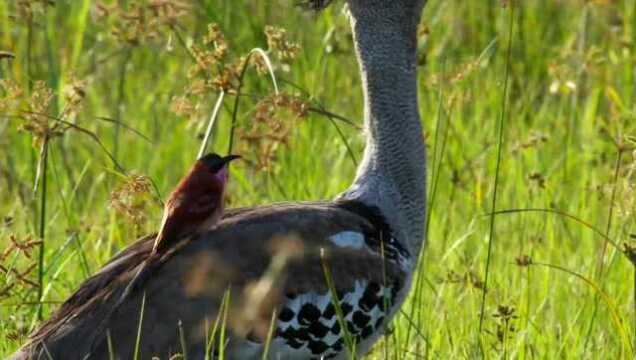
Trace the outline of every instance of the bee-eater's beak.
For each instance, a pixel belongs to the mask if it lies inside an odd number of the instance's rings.
[[[234,160],[242,158],[240,155],[231,155],[233,154],[226,156],[221,159],[221,163],[224,165],[226,165],[230,162]]]
[[[241,158],[241,156],[235,155],[229,155],[224,157],[218,156],[220,155],[214,153],[210,153],[200,158],[198,162],[205,165],[208,169],[210,171],[214,173],[219,171],[228,165],[228,163],[236,159]]]

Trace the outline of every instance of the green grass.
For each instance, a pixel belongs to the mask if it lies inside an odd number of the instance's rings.
[[[429,153],[431,215],[427,246],[411,297],[388,335],[369,358],[573,358],[633,358],[636,327],[633,265],[611,244],[599,264],[606,239],[581,222],[549,211],[511,212],[496,215],[482,333],[479,329],[498,146],[497,123],[501,115],[510,10],[497,1],[430,0],[422,19],[430,33],[421,37],[420,106]],[[84,105],[72,122],[94,133],[126,172],[150,176],[163,198],[195,158],[217,95],[205,94],[192,120],[169,111],[172,97],[183,95],[192,59],[180,41],[199,43],[209,23],[218,23],[235,55],[244,55],[256,47],[267,48],[264,25],[281,26],[303,49],[286,70],[273,58],[281,91],[301,94],[313,104],[359,123],[362,116],[361,90],[347,20],[339,3],[318,16],[293,9],[293,1],[192,1],[189,15],[178,19],[177,33],[162,25],[156,37],[132,46],[112,38],[116,20],[100,21],[95,2],[63,0],[35,14],[30,26],[13,1],[0,1],[0,50],[13,52],[15,59],[0,59],[0,79],[14,79],[27,94],[36,80],[44,80],[56,95],[47,112],[57,117],[67,106],[63,94],[72,77],[86,81]],[[506,114],[496,209],[550,209],[576,216],[620,245],[636,233],[635,86],[636,1],[524,0],[515,11]],[[73,128],[51,142],[48,156],[42,310],[45,317],[83,281],[120,249],[158,226],[162,206],[149,194],[138,199],[149,216],[135,223],[109,206],[110,193],[122,185],[121,172],[95,140]],[[3,255],[12,235],[20,241],[38,238],[42,194],[33,192],[39,154],[30,134],[17,129],[24,121],[4,111],[0,116],[0,282],[0,358],[14,351],[37,322],[37,288],[16,276],[38,261],[38,246],[33,244],[29,257],[16,250]],[[331,120],[314,112],[299,120],[285,110],[279,119],[290,127],[287,144],[279,144],[269,170],[256,170],[245,163],[232,167],[231,206],[255,205],[285,200],[328,199],[345,189],[355,174],[355,165]],[[273,92],[269,75],[259,75],[251,68],[246,74],[238,116],[238,129],[249,127],[257,99]],[[212,148],[223,153],[227,147],[234,100],[231,93],[221,108]],[[358,159],[364,144],[356,128],[335,120]],[[233,145],[253,161],[257,154],[239,135]],[[37,284],[37,265],[24,278]],[[517,266],[525,254],[536,264]],[[126,127],[142,132],[148,141]]]

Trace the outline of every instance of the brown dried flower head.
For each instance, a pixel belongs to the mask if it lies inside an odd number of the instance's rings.
[[[232,64],[223,66],[216,76],[212,79],[211,84],[218,90],[222,90],[228,93],[235,93],[239,85],[240,74],[243,62],[240,60],[236,63]]]
[[[275,54],[282,61],[290,61],[296,58],[300,52],[300,46],[296,43],[289,41],[286,30],[276,27],[270,26],[266,26],[264,32],[266,36],[269,50]]]
[[[21,21],[26,24],[32,24],[34,21],[36,16],[44,13],[46,7],[49,6],[53,7],[56,3],[52,0],[18,0],[15,2],[17,13],[16,20]]]
[[[527,267],[533,264],[532,258],[530,256],[526,255],[522,255],[515,258],[515,262],[517,266],[523,267]]]
[[[74,75],[71,75],[68,84],[64,88],[63,93],[63,97],[65,101],[65,107],[62,113],[61,118],[68,120],[70,120],[75,117],[82,109],[84,100],[86,96],[86,82],[82,80],[77,79]]]
[[[636,242],[631,241],[633,242],[626,242],[622,243],[622,249],[621,249],[623,253],[634,266],[636,266]],[[632,235],[634,239],[636,239],[636,235]]]
[[[194,104],[185,96],[173,96],[170,107],[170,111],[174,113],[179,116],[190,117],[194,115],[196,109]]]
[[[459,284],[465,286],[469,286],[476,289],[484,291],[485,286],[484,282],[481,278],[476,272],[472,270],[468,270],[461,274],[452,270],[447,273],[446,277],[443,281],[450,283]]]
[[[516,330],[515,326],[513,324],[518,317],[516,314],[516,309],[512,306],[505,305],[499,304],[495,313],[492,315],[495,319],[497,323],[496,334],[497,339],[500,343],[504,343],[507,339],[507,338],[511,337]]]
[[[23,100],[24,92],[19,84],[9,79],[0,79],[0,91],[1,89],[3,94],[0,98],[0,111],[5,112],[16,112],[19,108],[21,104],[19,103]]]
[[[11,234],[8,236],[7,247],[0,254],[0,272],[6,280],[3,285],[0,285],[0,299],[4,297],[9,297],[16,293],[21,293],[27,289],[33,289],[38,287],[37,283],[31,279],[31,275],[36,268],[37,262],[33,260],[32,252],[41,244],[41,240],[34,240],[32,236],[27,236],[20,240],[16,234]],[[10,258],[10,265],[5,266],[4,263]],[[17,260],[26,260],[26,262],[22,261]]]
[[[143,224],[147,219],[146,212],[148,205],[151,199],[151,194],[152,184],[149,178],[143,175],[129,175],[119,187],[110,194],[110,207],[130,220],[134,225],[139,226]]]
[[[548,135],[542,132],[536,131],[532,131],[528,137],[522,141],[517,141],[512,147],[511,151],[514,155],[527,149],[538,148],[542,144],[547,143],[549,139]]]
[[[295,126],[295,120],[306,118],[309,108],[309,104],[298,96],[284,93],[272,94],[262,99],[256,104],[253,116],[247,127],[238,131],[239,136],[243,141],[238,145],[246,147],[239,152],[246,154],[255,154],[256,158],[246,160],[257,170],[270,170],[277,150],[281,145],[288,145],[291,133]]]
[[[150,0],[147,5],[148,8],[159,21],[164,24],[169,26],[173,26],[177,25],[179,19],[187,15],[191,11],[191,6],[186,2],[175,0]]]
[[[54,96],[52,90],[42,81],[36,81],[30,97],[25,100],[26,111],[19,108],[14,110],[22,115],[24,122],[20,127],[21,130],[30,133],[33,137],[34,146],[39,147],[45,142],[56,137],[62,136],[69,127],[56,120],[56,118],[48,114],[49,108]]]
[[[208,33],[203,37],[203,42],[206,46],[210,46],[214,49],[213,54],[214,58],[218,61],[223,60],[227,54],[228,50],[228,45],[223,34],[220,29],[219,24],[213,23],[208,25]]]
[[[119,4],[107,5],[102,2],[98,2],[95,6],[98,19],[104,22],[111,29],[110,33],[116,41],[132,46],[139,46],[146,42],[165,38],[172,28],[178,24],[178,20],[190,13],[190,5],[184,2],[176,0],[152,0],[147,2],[139,1],[133,1],[128,4],[127,8],[122,8]]]
[[[501,304],[497,306],[497,310],[493,316],[494,317],[506,321],[518,318],[516,314],[516,310],[513,306],[501,305]]]

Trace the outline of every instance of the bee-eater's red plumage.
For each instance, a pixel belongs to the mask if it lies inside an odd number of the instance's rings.
[[[161,252],[172,243],[185,236],[211,227],[219,220],[223,212],[223,200],[226,183],[228,178],[227,165],[223,158],[218,157],[220,169],[213,169],[201,159],[196,162],[185,177],[180,181],[176,188],[171,194],[164,208],[163,220],[153,248],[153,252]]]

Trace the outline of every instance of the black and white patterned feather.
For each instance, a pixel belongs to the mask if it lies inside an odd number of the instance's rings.
[[[359,280],[351,291],[337,294],[339,307],[338,312],[331,293],[318,294],[312,292],[300,294],[288,294],[286,304],[279,313],[274,342],[278,343],[279,347],[286,348],[289,354],[304,353],[308,359],[331,359],[347,351],[346,335],[353,343],[358,344],[376,334],[384,332],[385,320],[402,285],[398,282],[386,286],[364,280]],[[340,310],[341,317],[337,315]]]
[[[279,309],[275,334],[273,341],[281,353],[296,358],[302,353],[302,358],[313,359],[332,359],[347,353],[347,337],[356,345],[382,333],[397,301],[398,294],[405,284],[403,277],[390,277],[381,283],[362,278],[356,280],[350,288],[336,290],[337,303],[329,290],[321,293],[313,291],[286,294],[284,305]],[[410,254],[393,236],[391,230],[378,209],[353,201],[341,201],[336,206],[366,218],[371,226],[360,231],[345,231],[331,235],[330,240],[338,246],[365,250],[383,257],[387,263],[393,263],[406,272],[410,264]]]

